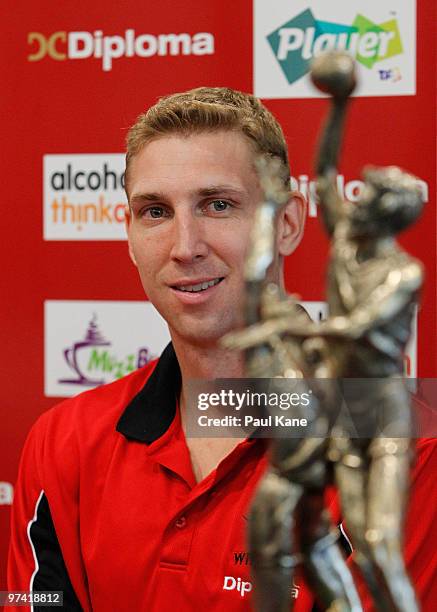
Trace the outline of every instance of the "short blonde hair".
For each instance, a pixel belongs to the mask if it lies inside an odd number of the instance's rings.
[[[228,88],[218,88],[201,87],[186,92],[173,94],[162,98],[153,106],[139,116],[127,134],[127,145],[125,182],[127,190],[129,165],[131,161],[148,142],[170,134],[190,135],[203,132],[225,130],[241,132],[254,144],[257,153],[279,158],[284,163],[284,172],[287,185],[289,184],[290,173],[286,141],[281,127],[273,115],[255,96]]]

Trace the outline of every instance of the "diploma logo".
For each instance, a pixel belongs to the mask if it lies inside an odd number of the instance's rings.
[[[127,200],[124,190],[125,157],[121,154],[71,154],[67,155],[45,155],[43,159],[43,175],[44,240],[122,240],[126,238],[124,224]]]
[[[153,56],[206,55],[214,53],[214,37],[212,33],[201,32],[191,35],[187,33],[149,34],[136,34],[135,30],[129,29],[122,35],[104,35],[103,30],[87,31],[57,31],[47,36],[40,32],[29,32],[27,40],[30,51],[26,59],[31,62],[38,62],[48,57],[55,61],[95,59],[100,60],[102,71],[112,71],[114,59],[135,57],[148,58]]]
[[[284,97],[318,97],[322,96],[305,77],[308,73],[312,59],[324,51],[338,49],[347,51],[356,59],[358,67],[359,85],[354,95],[402,95],[415,93],[415,0],[405,0],[401,6],[388,0],[379,0],[378,5],[364,10],[364,3],[359,0],[351,0],[346,4],[340,0],[333,0],[327,4],[324,0],[316,0],[310,3],[306,0],[293,0],[294,14],[290,15],[290,2],[286,0],[277,0],[273,9],[261,0],[255,0],[255,94],[264,98]]]
[[[251,582],[242,580],[240,577],[228,576],[224,576],[223,589],[229,591],[235,590],[239,593],[242,598],[244,598],[246,594],[251,592],[253,587]]]
[[[223,586],[223,590],[228,591],[237,591],[241,598],[244,598],[247,594],[251,592],[253,588],[252,582],[243,580],[239,577],[229,576],[224,576]],[[290,591],[291,598],[296,599],[298,598],[300,586],[298,586],[293,580],[293,585]]]
[[[311,179],[308,174],[302,174],[295,177],[291,175],[291,189],[300,191],[307,201],[308,205],[308,217],[318,217],[318,201],[316,183],[316,179]],[[336,180],[337,191],[341,198],[353,203],[358,202],[362,194],[364,187],[364,182],[360,179],[355,179],[347,180],[343,174],[338,174]],[[429,186],[427,182],[418,178],[417,183],[420,189],[425,203],[429,202]]]

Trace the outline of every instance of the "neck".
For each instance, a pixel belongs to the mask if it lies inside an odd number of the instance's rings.
[[[236,378],[244,376],[243,358],[241,354],[214,346],[196,346],[181,340],[172,334],[173,345],[177,356],[181,372],[182,383],[179,404],[182,425],[190,453],[194,476],[197,483],[206,477],[246,436],[243,431],[240,437],[200,438],[187,435],[190,421],[196,413],[196,407],[190,404],[187,387],[187,382],[191,379],[201,379],[212,380],[216,378]]]
[[[241,353],[224,349],[214,344],[201,346],[188,343],[172,334],[172,341],[178,361],[181,373],[182,384],[181,389],[181,404],[185,405],[186,384],[188,380],[199,379],[212,380],[216,378],[240,378],[244,377],[244,366],[243,357]]]

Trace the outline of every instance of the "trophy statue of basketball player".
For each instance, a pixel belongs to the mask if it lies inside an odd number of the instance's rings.
[[[335,419],[336,405],[329,397],[328,384],[321,389],[325,393],[321,403],[321,392],[313,396],[311,415],[307,408],[301,415],[308,420],[307,436],[272,440],[270,467],[260,483],[250,515],[249,534],[252,565],[256,589],[255,596],[257,608],[263,612],[289,612],[295,565],[301,560],[304,562],[307,579],[326,608],[347,612],[362,612],[352,577],[344,560],[338,541],[338,531],[332,526],[329,514],[324,505],[325,486],[332,480],[326,460],[330,430]],[[267,270],[273,259],[275,236],[274,220],[277,210],[288,198],[281,172],[281,161],[274,159],[259,158],[257,168],[265,199],[257,210],[245,272],[247,292],[246,320],[252,324],[243,330],[228,334],[222,341],[226,347],[245,350],[246,376],[250,378],[271,378],[269,392],[274,391],[279,378],[300,379],[299,386],[304,384],[303,379],[325,378],[326,360],[322,359],[324,340],[297,338],[287,333],[290,320],[305,327],[309,321],[308,315],[292,296],[286,296],[275,283],[266,283]],[[294,541],[294,532],[298,532],[298,542]],[[296,547],[303,554],[295,555]]]
[[[335,393],[321,394],[313,425],[324,422],[330,438],[325,447],[317,440],[306,439],[297,446],[295,440],[276,441],[273,445],[271,467],[261,484],[253,504],[250,533],[259,610],[285,610],[291,604],[286,601],[286,580],[295,560],[287,543],[292,525],[297,521],[307,576],[321,602],[332,610],[360,609],[348,576],[336,555],[326,524],[326,515],[322,508],[320,491],[333,464],[344,517],[355,551],[355,558],[379,610],[415,612],[418,608],[414,592],[406,573],[401,551],[403,518],[408,489],[411,424],[409,397],[401,377],[403,370],[403,355],[409,335],[414,308],[423,278],[422,265],[398,247],[394,236],[418,218],[424,203],[416,178],[395,167],[366,169],[364,190],[358,204],[344,202],[336,190],[336,170],[347,100],[355,85],[354,68],[351,57],[339,51],[316,58],[312,70],[313,83],[332,96],[332,109],[324,131],[317,163],[317,185],[323,221],[331,240],[331,255],[328,277],[329,320],[320,324],[303,321],[302,316],[283,305],[290,300],[279,296],[277,308],[261,308],[259,322],[227,339],[227,345],[246,350],[252,364],[257,350],[288,344],[293,347],[296,368],[306,376],[362,379],[348,386],[347,409],[349,418],[345,419],[334,410]],[[297,501],[304,508],[306,521],[298,521]],[[269,302],[266,288],[259,302]]]

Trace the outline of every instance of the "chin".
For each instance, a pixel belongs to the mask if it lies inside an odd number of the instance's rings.
[[[181,325],[169,326],[173,338],[173,334],[184,342],[201,347],[217,347],[219,340],[227,333],[236,327],[236,323],[227,325],[222,324],[224,323],[222,320],[218,326],[216,321],[214,326],[213,322],[197,321],[186,322],[186,325]]]

